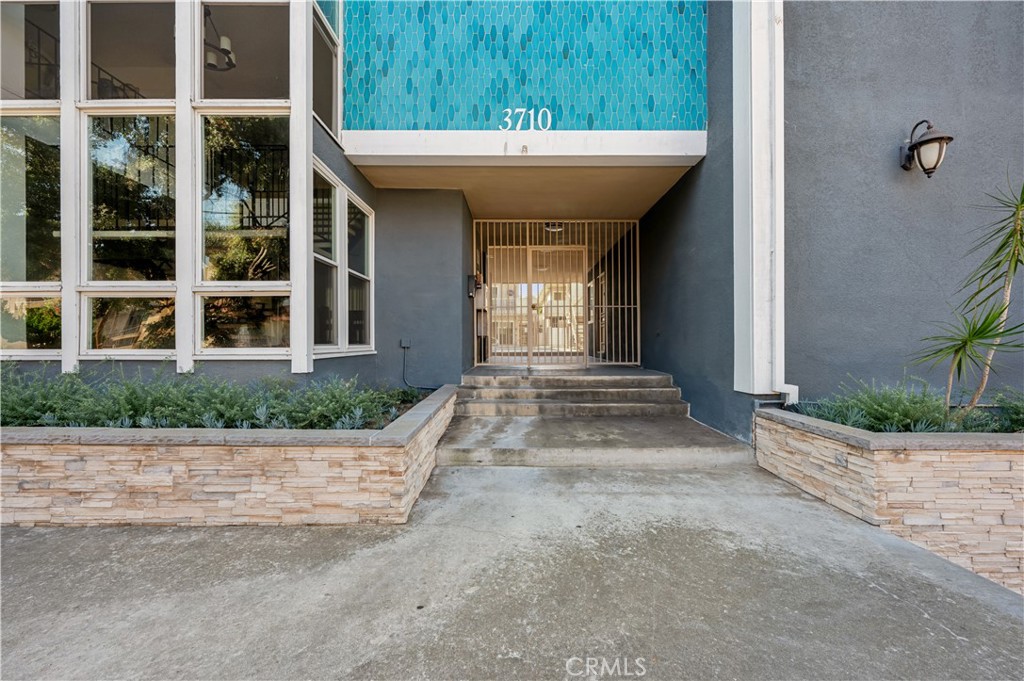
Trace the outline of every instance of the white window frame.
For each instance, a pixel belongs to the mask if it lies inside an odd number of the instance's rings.
[[[60,44],[58,58],[60,99],[54,100],[30,99],[0,99],[0,116],[44,116],[56,119],[59,126],[61,196],[60,200],[61,230],[61,280],[48,282],[30,281],[0,282],[0,298],[61,299],[61,349],[0,349],[0,360],[51,361],[64,361],[66,349],[75,339],[68,335],[69,320],[72,325],[76,316],[74,307],[69,310],[64,293],[66,288],[65,279],[68,275],[67,250],[73,244],[64,225],[68,215],[70,192],[65,187],[65,180],[74,173],[67,168],[70,162],[65,135],[66,130],[62,109],[71,78],[65,67],[65,33],[73,23],[73,12],[69,11],[68,3],[57,0],[18,0],[23,4],[59,4]]]
[[[342,71],[343,67],[342,58],[343,43],[330,26],[319,5],[314,0],[313,4],[313,33],[311,39],[317,31],[321,33],[334,51],[334,98],[335,104],[333,130],[329,122],[325,121],[314,111],[312,113],[313,119],[320,124],[323,128],[339,146],[341,145],[342,115],[343,104],[342,97]],[[339,0],[339,23],[341,20],[342,4]],[[311,95],[313,86],[311,81],[310,90]],[[312,69],[310,69],[310,79],[312,79]]]
[[[346,345],[351,353],[370,353],[374,351],[376,338],[375,329],[375,280],[374,271],[375,249],[375,236],[374,213],[367,204],[353,194],[347,192],[345,207],[344,232],[346,236],[344,257],[345,265],[343,276],[344,281],[345,311],[348,312],[348,277],[353,275],[369,282],[369,295],[367,315],[368,329],[370,344],[353,345],[349,342],[347,316],[344,325]],[[347,226],[348,217],[347,213],[349,201],[367,215],[367,233],[366,237],[367,247],[367,273],[365,274],[350,269],[348,261]]]
[[[375,236],[374,211],[361,199],[321,160],[314,155],[312,169],[335,188],[335,197],[333,212],[334,242],[336,254],[335,262],[311,252],[311,264],[317,260],[328,263],[337,268],[335,330],[338,341],[336,345],[314,345],[314,359],[322,359],[376,354],[375,343]],[[369,281],[368,328],[370,344],[350,345],[348,335],[348,278],[352,274]],[[347,214],[349,201],[367,214],[367,267],[368,275],[350,270],[348,266]]]
[[[292,373],[312,372],[312,274],[304,264],[312,262],[312,173],[312,39],[315,13],[320,12],[327,37],[335,42],[337,61],[337,141],[343,124],[343,42],[314,3],[307,0],[212,0],[215,5],[272,5],[288,7],[289,77],[288,99],[221,100],[201,99],[204,72],[199,50],[203,29],[203,3],[198,0],[174,0],[175,56],[175,98],[155,100],[90,100],[91,3],[144,2],[169,2],[164,0],[27,0],[26,4],[58,2],[60,14],[60,100],[0,100],[0,115],[52,115],[60,119],[61,282],[0,282],[0,294],[8,297],[61,298],[61,350],[0,350],[0,359],[60,360],[63,372],[77,371],[81,360],[106,359],[175,359],[178,372],[193,371],[196,359],[291,359]],[[204,116],[280,116],[289,118],[289,260],[290,280],[275,282],[209,282],[201,280],[204,239],[201,217],[203,122]],[[174,280],[155,282],[110,282],[89,280],[89,174],[88,128],[90,116],[133,115],[173,115],[176,141],[175,245],[177,254]],[[290,348],[202,348],[202,303],[205,296],[290,296]],[[89,350],[91,303],[93,297],[173,297],[175,301],[175,350]],[[373,212],[347,189],[339,194],[339,211],[350,199],[370,215],[370,339],[374,341]],[[342,348],[332,355],[367,354],[373,343],[351,352]],[[338,270],[347,286],[347,266]],[[344,13],[339,2],[339,24]]]
[[[213,281],[203,279],[203,262],[205,254],[205,236],[202,217],[202,204],[204,168],[204,119],[208,117],[291,117],[294,95],[295,53],[294,5],[300,3],[293,3],[289,15],[289,32],[291,44],[289,56],[289,99],[202,99],[204,70],[200,59],[193,59],[191,88],[196,100],[189,105],[193,135],[191,150],[194,173],[191,185],[193,200],[189,250],[193,253],[190,264],[191,296],[188,315],[190,324],[188,332],[191,342],[187,351],[194,365],[194,360],[238,360],[271,359],[287,360],[292,358],[295,340],[296,297],[293,292],[296,275],[293,245],[289,247],[289,279],[277,281]],[[214,297],[265,297],[280,296],[289,298],[289,314],[292,319],[290,335],[291,346],[282,348],[203,348],[203,299]],[[292,179],[289,194],[289,245],[295,240],[299,225],[305,225],[301,211],[295,204],[294,175],[297,168],[306,164],[301,152],[297,156],[294,141],[294,131],[290,131],[289,145],[289,175]],[[207,2],[187,2],[193,13],[192,35],[197,44],[203,34],[203,7]],[[290,6],[280,0],[211,0],[210,5],[253,5]]]
[[[183,220],[177,195],[188,188],[180,185],[178,161],[181,145],[178,135],[178,119],[175,99],[91,99],[92,6],[130,2],[165,3],[169,0],[87,0],[79,3],[76,80],[74,92],[75,168],[79,180],[75,200],[76,261],[74,268],[77,299],[77,360],[113,359],[132,360],[165,360],[174,358],[176,350],[116,349],[98,349],[89,347],[91,338],[91,299],[96,298],[174,298],[176,321],[175,336],[177,344],[177,314],[182,301],[177,295],[176,278],[160,281],[109,281],[92,279],[91,264],[92,252],[91,227],[92,190],[90,160],[90,122],[93,117],[112,116],[170,116],[174,118],[175,132],[175,229]],[[178,83],[177,72],[181,67],[181,51],[176,38],[175,61],[176,88]]]
[[[79,335],[82,340],[82,348],[79,355],[83,360],[169,360],[174,358],[175,351],[171,349],[130,349],[88,348],[91,337],[91,301],[96,298],[134,298],[145,299],[166,298],[175,299],[174,288],[165,289],[163,293],[154,293],[148,290],[134,290],[122,288],[108,287],[104,289],[90,287],[87,291],[81,291],[79,299],[80,308],[79,323]],[[177,310],[177,301],[175,300],[175,315]]]

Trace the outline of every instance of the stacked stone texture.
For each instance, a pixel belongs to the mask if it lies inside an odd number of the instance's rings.
[[[1024,594],[1024,436],[989,436],[987,445],[979,445],[978,438],[960,438],[965,446],[957,447],[957,434],[922,434],[903,438],[908,447],[890,446],[901,439],[895,435],[876,435],[774,410],[762,410],[755,418],[756,457],[760,466],[816,497],[1009,588]]]
[[[302,444],[304,433],[293,431],[296,446],[259,444],[260,433],[253,430],[252,444],[21,444],[22,436],[1,443],[0,504],[3,523],[25,526],[44,525],[158,524],[187,526],[406,523],[411,508],[434,466],[436,444],[450,420],[454,404],[454,391],[449,392],[420,424],[399,426],[399,436],[362,435],[368,442],[383,441],[387,446],[345,445],[346,433],[337,432],[338,444]],[[107,439],[114,440],[125,435],[114,431]]]

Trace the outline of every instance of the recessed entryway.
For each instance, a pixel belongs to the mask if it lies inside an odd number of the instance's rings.
[[[639,314],[638,230],[636,221],[503,221],[479,220],[474,225],[475,308],[474,341],[476,365],[540,367],[585,367],[593,365],[638,365],[640,361]]]

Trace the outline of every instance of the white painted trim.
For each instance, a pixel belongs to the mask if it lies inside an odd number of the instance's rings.
[[[48,282],[4,282],[0,283],[0,295],[14,297],[40,297],[40,295],[45,295],[49,297],[60,297],[60,293],[62,289],[60,281],[50,281]]]
[[[291,373],[309,373],[313,371],[313,302],[314,297],[312,267],[313,240],[312,229],[313,206],[312,201],[312,131],[313,119],[312,102],[313,4],[307,0],[292,0],[289,5],[289,98],[293,105],[290,113],[289,134],[290,158],[289,193],[289,245],[291,289],[290,316]]]
[[[77,288],[79,281],[79,241],[82,228],[80,217],[79,117],[76,108],[80,90],[80,16],[84,6],[76,0],[61,0],[59,5],[60,47],[60,151],[61,223],[61,328],[61,364],[63,372],[73,372],[78,370],[79,335],[79,302]]]
[[[176,369],[179,374],[194,370],[193,350],[195,343],[194,307],[192,287],[195,276],[193,249],[197,248],[196,227],[196,207],[200,194],[196,191],[199,159],[192,153],[196,146],[197,118],[192,109],[196,83],[196,26],[200,20],[201,5],[190,2],[177,2],[175,7],[176,64],[175,136],[176,149],[175,188],[176,259],[175,282],[176,289],[175,322]]]
[[[341,141],[347,157],[357,165],[434,166],[692,166],[707,154],[707,131],[417,131],[382,131],[342,130]]]
[[[784,70],[781,0],[763,2],[734,2],[733,7],[733,41],[734,281],[734,390],[750,394],[783,393],[788,403],[797,399],[797,388],[784,382],[785,329],[784,308]]]
[[[59,116],[61,103],[60,100],[0,100],[0,115],[9,116],[22,115],[37,115],[41,116],[50,115]]]
[[[110,100],[92,100],[76,102],[76,107],[81,111],[98,116],[123,116],[139,114],[156,115],[173,115],[176,111],[176,104],[174,99],[112,99]]]
[[[372,356],[377,354],[376,350],[364,348],[344,351],[331,348],[329,349],[326,348],[322,351],[318,350],[315,354],[315,360],[364,356]]]
[[[292,106],[289,99],[236,100],[218,99],[206,99],[193,102],[193,109],[197,112],[204,115],[238,116],[287,115]]]
[[[16,350],[0,350],[0,361],[37,361],[42,362],[57,361],[61,361],[62,357],[62,351],[56,350],[40,350],[18,349]]]

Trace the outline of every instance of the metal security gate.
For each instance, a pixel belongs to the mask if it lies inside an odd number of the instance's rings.
[[[506,221],[480,220],[474,224],[475,310],[475,364],[480,365],[581,367],[613,364],[636,365],[640,363],[638,237],[637,221]]]

